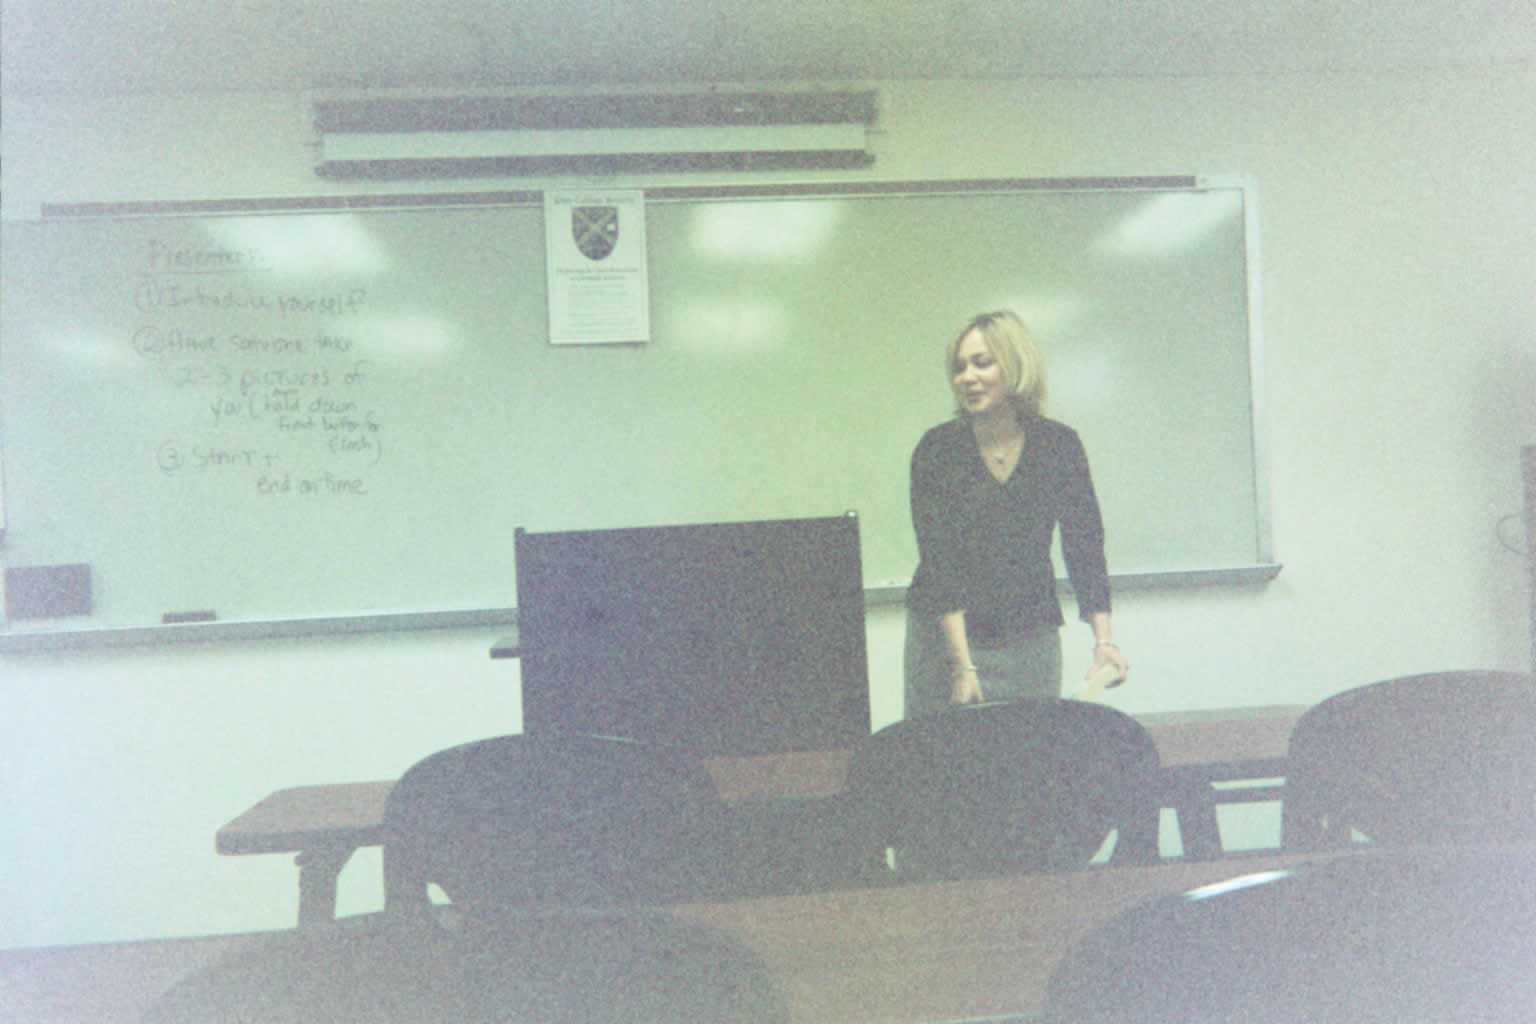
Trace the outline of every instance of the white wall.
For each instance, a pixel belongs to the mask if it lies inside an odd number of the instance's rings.
[[[1263,389],[1280,577],[1267,587],[1124,593],[1117,601],[1117,628],[1136,673],[1115,703],[1133,711],[1305,702],[1383,676],[1448,667],[1529,668],[1527,575],[1522,558],[1499,546],[1496,521],[1520,510],[1519,448],[1536,440],[1536,72],[1470,70],[1450,73],[879,84],[884,110],[871,179],[1201,174],[1244,175],[1258,186],[1262,246]],[[287,857],[217,858],[212,848],[216,827],[276,787],[389,777],[440,746],[520,728],[516,663],[488,659],[495,629],[0,656],[0,948],[285,927],[296,913],[295,871]],[[0,121],[5,218],[26,218],[46,202],[297,196],[363,189],[323,183],[311,174],[300,96],[82,101],[6,97]],[[877,727],[900,714],[900,609],[879,608],[869,618],[872,695]],[[343,874],[343,913],[379,905],[377,856],[363,855]],[[1068,672],[1086,668],[1085,629],[1068,632]],[[538,182],[441,183],[437,189],[536,186]]]

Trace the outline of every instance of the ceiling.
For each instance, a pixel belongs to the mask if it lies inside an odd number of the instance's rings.
[[[482,88],[592,84],[1092,76],[1173,76],[1320,71],[1368,71],[1536,64],[1536,0],[959,0],[909,4],[890,0],[468,0],[437,4],[400,0],[0,0],[0,88],[9,94],[103,94],[371,88]]]

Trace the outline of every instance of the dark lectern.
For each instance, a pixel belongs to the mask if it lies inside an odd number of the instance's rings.
[[[561,532],[517,531],[516,564],[524,729],[614,735],[673,745],[703,756],[738,756],[851,747],[870,732],[870,714],[858,518],[851,515],[824,518]]]

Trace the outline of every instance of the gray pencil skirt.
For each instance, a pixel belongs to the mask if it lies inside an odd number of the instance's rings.
[[[1000,701],[1034,697],[1060,697],[1062,689],[1062,647],[1059,627],[1043,626],[995,646],[971,643],[971,656],[976,668],[984,700]],[[908,609],[904,655],[904,717],[910,718],[947,708],[951,691],[950,662],[938,617]]]

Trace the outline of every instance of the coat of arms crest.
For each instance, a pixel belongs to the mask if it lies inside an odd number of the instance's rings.
[[[572,208],[571,221],[572,236],[577,249],[590,260],[601,261],[611,254],[617,244],[620,226],[617,206],[579,206]]]

